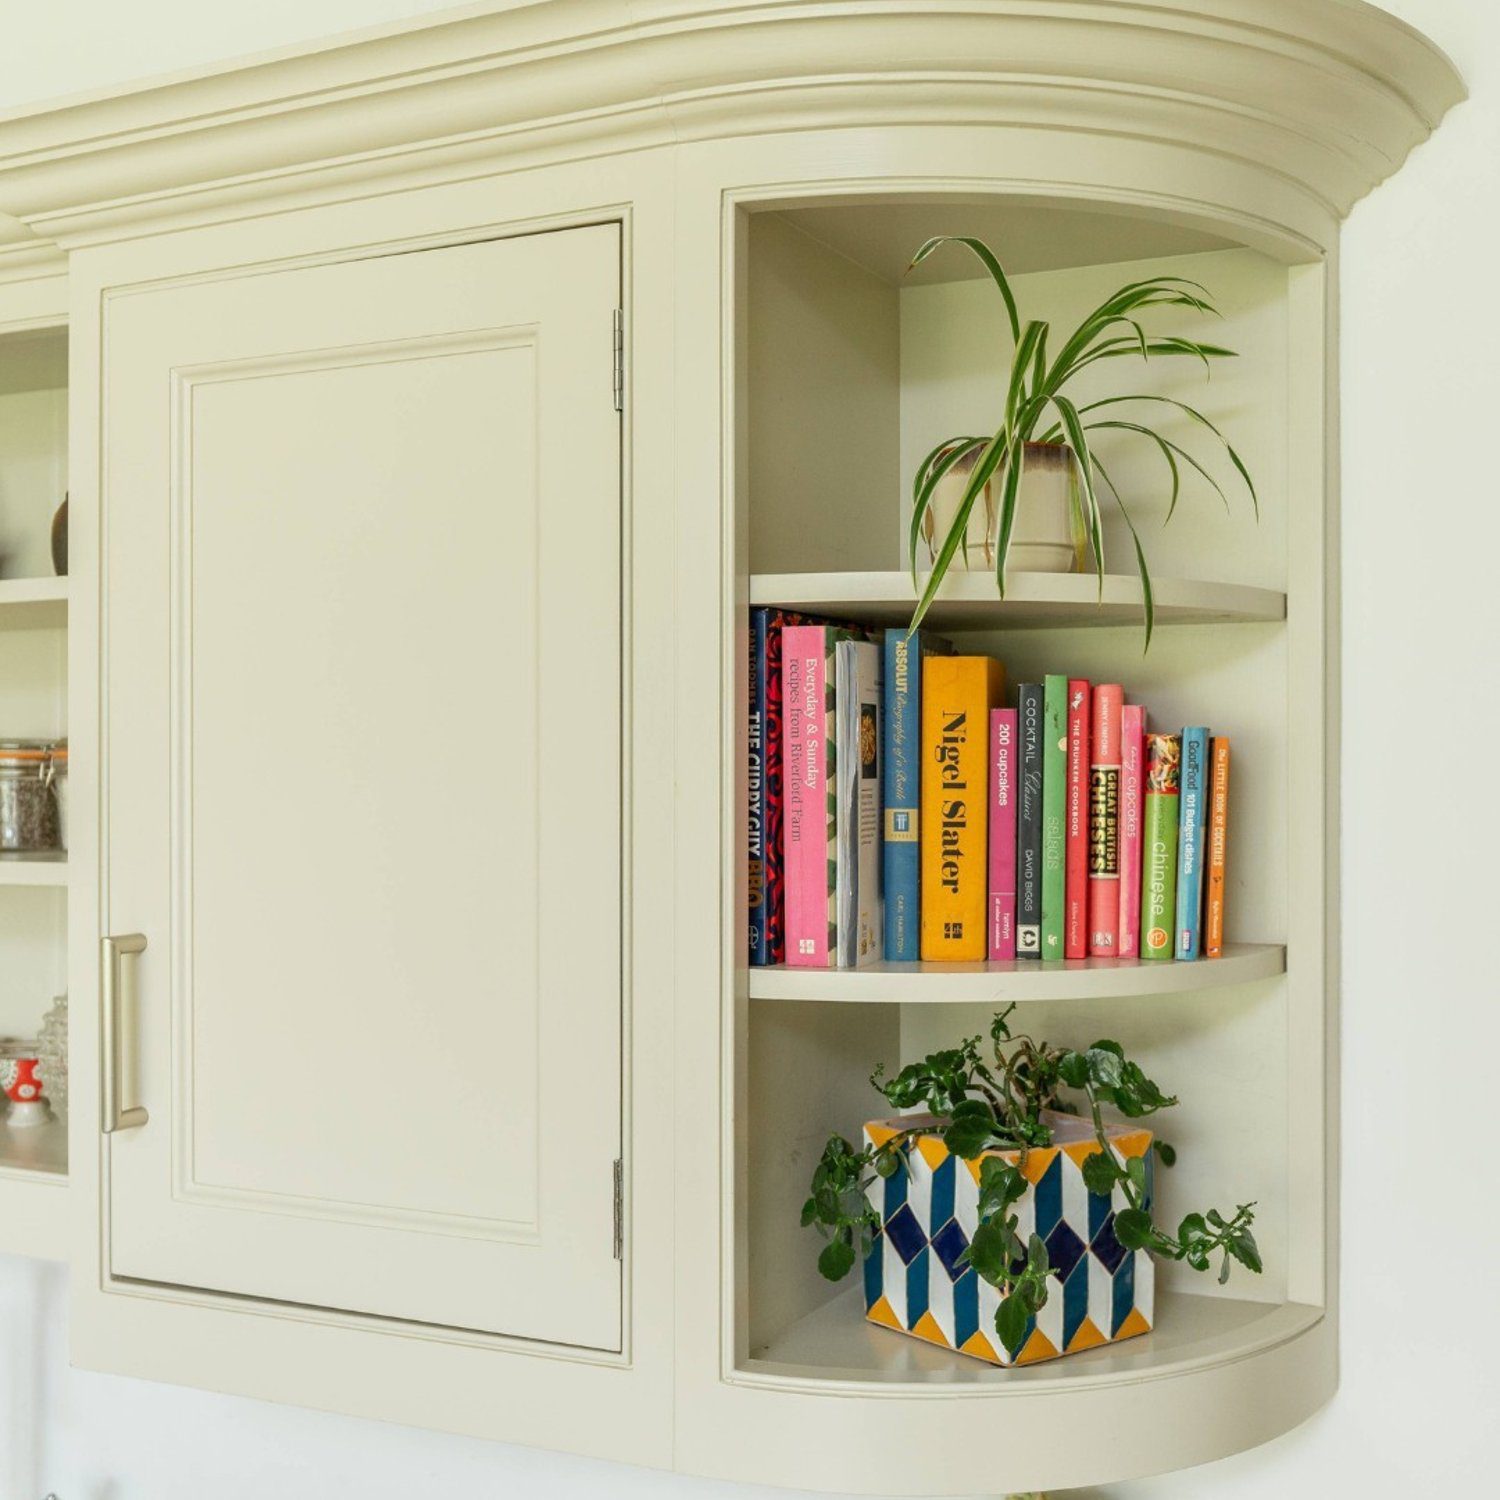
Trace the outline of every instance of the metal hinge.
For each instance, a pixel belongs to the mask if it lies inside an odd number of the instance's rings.
[[[623,1257],[623,1243],[624,1233],[623,1214],[624,1210],[623,1197],[623,1160],[618,1158],[613,1161],[613,1258],[620,1261]]]
[[[622,309],[615,309],[613,313],[613,393],[614,407],[617,412],[624,412],[625,355],[624,350],[624,315]]]

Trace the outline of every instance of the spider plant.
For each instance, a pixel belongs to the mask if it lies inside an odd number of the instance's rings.
[[[941,441],[923,460],[914,476],[910,540],[913,586],[920,592],[911,627],[921,624],[959,548],[967,549],[967,525],[976,501],[993,481],[999,488],[995,569],[999,596],[1005,597],[1006,562],[1029,442],[1055,444],[1071,450],[1077,470],[1085,533],[1102,594],[1105,554],[1098,480],[1119,510],[1130,533],[1143,593],[1146,644],[1149,648],[1154,621],[1154,600],[1149,568],[1137,529],[1120,495],[1092,447],[1091,434],[1107,432],[1129,433],[1155,446],[1164,461],[1171,486],[1167,520],[1174,514],[1186,465],[1229,505],[1223,487],[1192,453],[1138,416],[1140,406],[1168,407],[1200,424],[1224,449],[1247,489],[1258,518],[1258,497],[1246,466],[1215,424],[1193,406],[1161,394],[1117,394],[1078,404],[1063,392],[1080,373],[1104,359],[1165,357],[1198,359],[1209,373],[1214,360],[1233,357],[1236,351],[1180,335],[1147,332],[1141,317],[1160,307],[1183,308],[1211,316],[1219,315],[1204,286],[1177,276],[1157,276],[1127,284],[1099,305],[1051,352],[1052,330],[1046,321],[1022,320],[1010,281],[990,246],[975,237],[942,235],[927,239],[910,262],[913,269],[947,243],[965,246],[984,266],[1004,302],[1012,346],[1002,419],[992,435],[959,435]],[[936,486],[956,464],[973,462],[956,516],[935,553],[924,588],[918,578],[918,544]]]

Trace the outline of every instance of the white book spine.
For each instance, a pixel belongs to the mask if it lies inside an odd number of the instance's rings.
[[[836,855],[837,962],[840,967],[855,967],[878,961],[883,951],[883,908],[880,885],[882,785],[879,761],[881,718],[881,668],[879,647],[866,641],[840,641],[836,658],[836,701],[838,792]]]

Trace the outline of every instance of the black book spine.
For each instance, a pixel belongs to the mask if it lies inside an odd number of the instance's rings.
[[[1042,891],[1043,753],[1044,691],[1042,684],[1023,683],[1017,688],[1020,750],[1017,829],[1017,909],[1016,946],[1017,958],[1041,958]]]

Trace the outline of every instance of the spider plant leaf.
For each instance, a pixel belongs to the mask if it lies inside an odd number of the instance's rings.
[[[1142,425],[1109,421],[1100,421],[1088,424],[1089,431],[1101,428],[1134,431],[1155,443],[1170,471],[1172,485],[1168,511],[1163,525],[1172,518],[1180,495],[1181,481],[1180,469],[1172,445],[1153,430]]]
[[[1014,443],[1007,462],[998,518],[995,569],[998,593],[1001,598],[1005,597],[1007,556],[1018,503],[1019,489],[1025,466],[1025,442]]]
[[[987,439],[981,436],[951,438],[938,445],[927,457],[918,471],[917,481],[914,487],[912,516],[909,527],[909,557],[914,590],[918,585],[918,561],[922,522],[938,483],[965,456],[986,443]]]
[[[1020,342],[1021,326],[1016,302],[1008,279],[998,259],[982,240],[967,236],[940,235],[930,238],[919,248],[908,269],[914,268],[945,243],[957,243],[965,246],[981,261],[999,290],[1006,308],[1013,341]]]
[[[1027,379],[1031,372],[1036,350],[1044,344],[1048,325],[1034,320],[1028,323],[1014,353],[1006,404],[1006,426],[1014,435],[1020,410],[1028,395],[1026,387]]]
[[[1101,601],[1104,572],[1104,554],[1101,519],[1093,482],[1093,461],[1083,421],[1071,400],[1060,395],[1052,395],[1051,400],[1061,419],[1080,469],[1080,476],[1086,502],[1086,515]]]
[[[1253,512],[1258,522],[1260,515],[1258,497],[1253,481],[1247,468],[1233,446],[1225,440],[1224,445],[1231,462],[1246,485],[1252,500]]]
[[[1229,506],[1228,499],[1222,487],[1210,472],[1185,448],[1142,424],[1130,422],[1120,418],[1088,424],[1091,429],[1113,429],[1127,431],[1146,437],[1166,451],[1170,450],[1198,472],[1219,496],[1228,512]],[[1170,508],[1166,521],[1172,517]]]
[[[1148,341],[1148,354],[1154,356],[1191,356],[1203,361],[1206,367],[1211,359],[1237,357],[1235,351],[1186,339],[1166,338],[1153,338]],[[1099,359],[1136,355],[1140,353],[1138,343],[1132,338],[1122,337],[1105,341],[1077,360],[1068,378]]]
[[[925,477],[931,466],[940,456],[959,439],[949,437],[942,440],[922,459],[917,468],[913,483],[913,497],[923,484]]]
[[[1034,358],[1031,382],[1033,393],[1039,391],[1045,377],[1048,331],[1049,325],[1044,322],[1041,326],[1041,332],[1037,345]]]
[[[1103,398],[1079,407],[1080,413],[1085,415],[1102,408],[1125,403],[1142,402],[1153,402],[1170,406],[1182,412],[1208,429],[1224,447],[1231,462],[1245,484],[1252,500],[1255,516],[1259,518],[1258,494],[1249,471],[1232,445],[1217,426],[1198,409],[1178,399],[1156,394],[1139,394]]]
[[[1203,284],[1189,278],[1167,275],[1159,275],[1149,280],[1159,283],[1169,283],[1189,287],[1203,293],[1205,297],[1211,295],[1208,288]],[[1141,284],[1132,282],[1132,286]]]
[[[1210,302],[1185,289],[1197,285],[1183,279],[1158,277],[1125,285],[1094,309],[1078,326],[1065,345],[1047,378],[1046,385],[1049,393],[1059,390],[1086,360],[1084,356],[1101,336],[1116,322],[1129,320],[1129,314],[1146,308],[1165,305],[1190,307],[1195,310],[1216,315],[1217,311]]]
[[[1216,358],[1227,358],[1236,357],[1235,352],[1226,348],[1182,337],[1167,336],[1157,340],[1162,346],[1162,353],[1175,353],[1196,357],[1201,360],[1207,373],[1211,376],[1211,359]]]
[[[1128,283],[1118,289],[1110,301],[1117,301],[1144,290],[1186,290],[1201,295],[1198,299],[1212,309],[1212,293],[1205,285],[1189,278],[1166,275],[1158,275],[1139,281]]]
[[[908,628],[913,631],[920,625],[939,589],[955,554],[961,545],[974,504],[1005,455],[1008,433],[1003,426],[986,444],[975,464],[953,522],[933,562],[928,579]]]
[[[1143,548],[1133,522],[1112,479],[1096,458],[1095,464],[1109,489],[1130,533],[1134,547],[1138,573],[1142,585],[1145,626],[1145,636],[1143,654],[1148,651],[1154,628],[1154,597],[1149,570]]]

